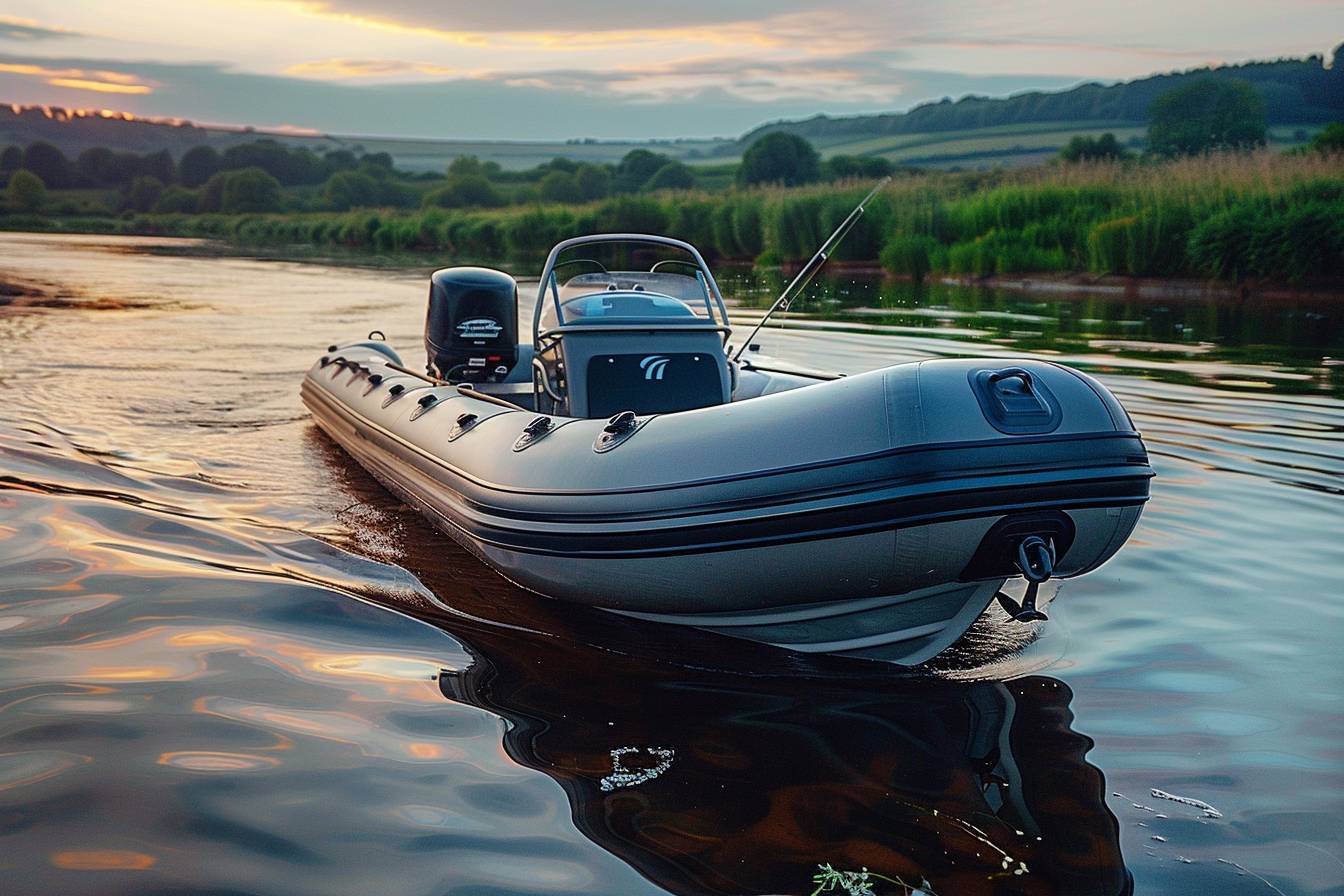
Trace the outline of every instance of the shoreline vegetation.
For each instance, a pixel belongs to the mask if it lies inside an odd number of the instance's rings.
[[[837,262],[872,266],[905,277],[1014,278],[1031,275],[1178,279],[1301,286],[1344,283],[1344,154],[1249,152],[1217,153],[1158,161],[1104,159],[1018,169],[949,173],[898,172],[836,254]],[[430,254],[472,260],[531,259],[566,237],[594,231],[662,232],[688,240],[718,261],[785,265],[805,260],[862,196],[868,181],[855,177],[795,187],[731,187],[723,190],[661,189],[585,201],[545,202],[489,207],[360,208],[355,210],[242,213],[160,213],[128,211],[118,216],[8,214],[0,218],[0,229],[210,238],[245,247],[295,246],[380,253]]]

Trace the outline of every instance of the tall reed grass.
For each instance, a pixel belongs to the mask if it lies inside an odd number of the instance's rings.
[[[879,263],[892,273],[919,277],[941,272],[974,276],[1048,272],[1298,280],[1344,276],[1344,157],[1259,153],[1214,155],[1150,164],[1109,161],[974,173],[934,173],[904,176],[875,199],[836,257],[849,262]],[[277,215],[145,215],[119,221],[122,230],[219,238],[245,245],[299,244],[390,252],[415,252],[474,259],[535,259],[563,238],[593,232],[659,232],[686,239],[717,259],[786,263],[805,260],[862,196],[868,185],[857,182],[789,189],[776,188],[627,196],[583,205],[542,205],[483,210],[365,211]]]

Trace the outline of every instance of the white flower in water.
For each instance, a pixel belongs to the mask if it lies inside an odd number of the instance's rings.
[[[665,772],[671,767],[675,754],[673,749],[653,747],[646,748],[630,747],[621,747],[610,751],[612,763],[612,772],[601,780],[600,789],[606,793],[618,788],[634,786],[652,780]],[[645,752],[658,760],[657,764],[641,769],[629,769],[624,766],[623,756]]]

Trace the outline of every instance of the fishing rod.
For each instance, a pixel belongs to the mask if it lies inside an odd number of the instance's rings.
[[[864,213],[866,204],[894,178],[887,176],[880,181],[855,208],[823,244],[785,288],[733,355],[732,360],[737,361],[759,331],[777,310],[786,310],[791,302],[808,284],[829,258],[837,246],[851,230]]]

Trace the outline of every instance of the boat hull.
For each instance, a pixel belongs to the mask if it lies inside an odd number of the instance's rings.
[[[690,626],[797,650],[909,663],[926,661],[958,638],[980,615],[1011,572],[1000,565],[973,569],[973,560],[1004,519],[1051,513],[1069,533],[1056,573],[1075,576],[1102,563],[1123,543],[1138,520],[1150,473],[1138,434],[1114,426],[1058,435],[931,440],[893,437],[887,420],[873,428],[870,413],[851,421],[857,444],[847,452],[825,444],[800,463],[777,465],[753,450],[750,422],[730,419],[754,404],[771,421],[796,415],[802,395],[782,395],[644,421],[605,483],[595,479],[591,465],[606,463],[592,448],[604,421],[563,420],[544,441],[520,451],[515,440],[531,416],[427,384],[406,383],[406,395],[440,394],[428,416],[415,397],[388,399],[389,378],[370,384],[370,372],[383,369],[385,350],[341,348],[341,365],[317,364],[305,380],[302,394],[318,425],[389,489],[505,577],[540,594],[658,622]],[[906,370],[893,379],[875,371],[847,393],[891,411],[892,397],[909,389]],[[797,390],[822,403],[845,395],[828,384]],[[464,413],[477,414],[477,432],[454,435],[451,425]],[[714,455],[689,456],[686,446],[718,437]],[[675,442],[689,428],[702,430],[698,440]],[[721,452],[740,454],[725,464]]]

